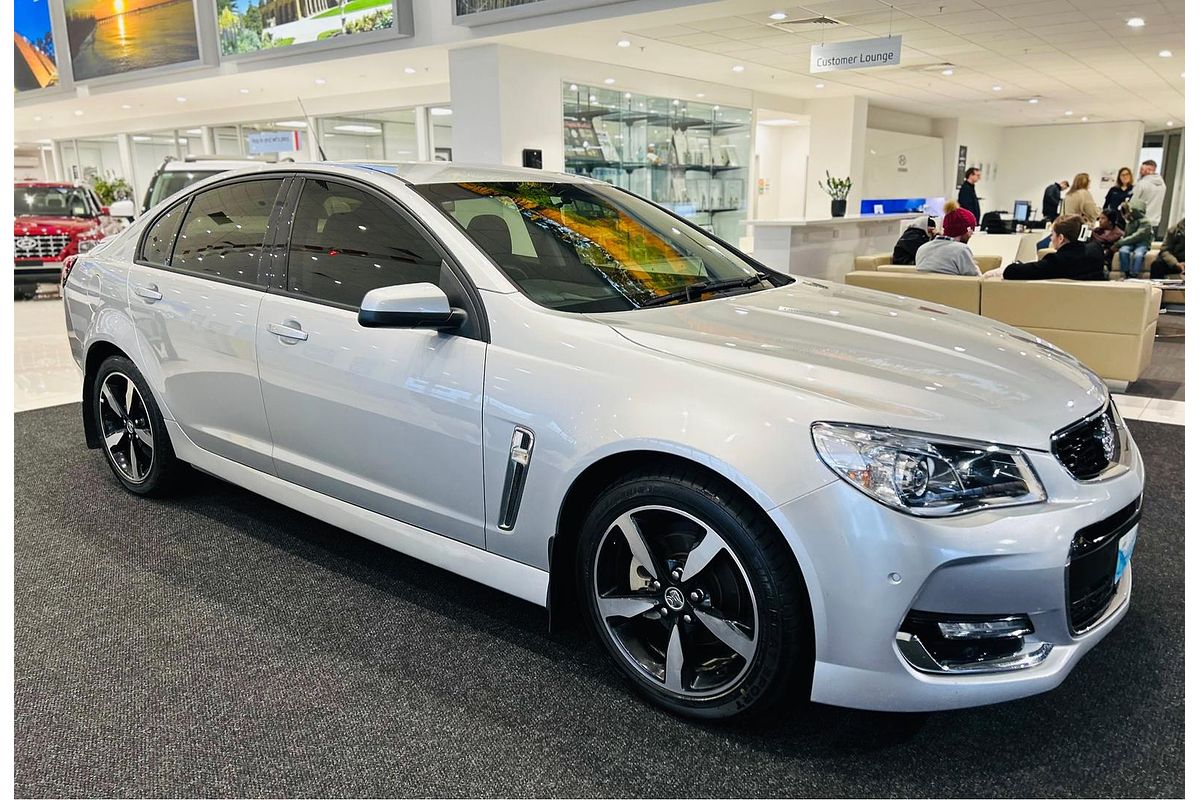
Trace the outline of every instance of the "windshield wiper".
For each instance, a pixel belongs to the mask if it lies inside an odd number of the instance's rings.
[[[756,273],[755,275],[743,278],[729,279],[718,281],[704,281],[686,286],[682,289],[663,295],[654,298],[641,304],[642,308],[660,305],[677,301],[688,302],[699,299],[702,294],[737,288],[748,288],[762,282],[766,282],[769,276],[765,273]]]

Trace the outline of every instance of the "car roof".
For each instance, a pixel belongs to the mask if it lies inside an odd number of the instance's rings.
[[[299,172],[311,171],[365,173],[376,176],[389,175],[411,185],[468,182],[548,182],[596,183],[592,179],[582,176],[535,169],[490,165],[465,164],[458,162],[400,162],[355,160],[351,161],[296,162],[265,163],[261,162],[240,162],[236,164],[239,174],[276,171]],[[199,164],[212,162],[195,162]]]
[[[205,158],[196,160],[187,159],[183,160],[177,159],[172,159],[164,162],[161,169],[167,172],[222,172],[249,166],[254,166],[269,163],[250,159],[222,159]]]

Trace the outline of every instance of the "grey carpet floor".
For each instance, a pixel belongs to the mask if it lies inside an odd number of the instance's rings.
[[[1154,343],[1151,361],[1138,381],[1130,384],[1125,391],[1128,395],[1181,401],[1185,400],[1185,316],[1178,314],[1163,314],[1158,317],[1157,337]]]
[[[1134,605],[1123,622],[1055,692],[1001,706],[930,715],[887,715],[809,705],[783,710],[784,722],[771,728],[693,724],[662,713],[635,698],[607,666],[602,651],[581,631],[547,634],[543,611],[354,537],[200,474],[172,502],[138,500],[119,489],[98,452],[84,450],[76,405],[17,414],[16,419],[15,764],[16,796],[559,796],[1181,796],[1184,788],[1183,427],[1131,423],[1149,466],[1145,516],[1135,559]]]

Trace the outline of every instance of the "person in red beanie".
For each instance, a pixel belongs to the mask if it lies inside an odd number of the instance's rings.
[[[967,209],[956,207],[947,211],[944,217],[942,234],[918,248],[916,255],[916,267],[918,271],[956,275],[977,276],[981,274],[979,269],[967,244],[977,224],[976,216]]]

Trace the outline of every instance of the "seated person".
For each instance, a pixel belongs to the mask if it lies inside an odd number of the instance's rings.
[[[1127,220],[1125,235],[1114,243],[1119,255],[1120,268],[1124,278],[1138,278],[1142,271],[1145,256],[1153,241],[1154,227],[1146,217],[1146,202],[1138,197],[1124,203],[1123,211]]]
[[[973,213],[958,206],[947,212],[943,220],[943,233],[917,249],[915,261],[917,271],[923,272],[971,276],[980,276],[980,270],[967,243],[970,239],[976,225],[976,219]]]
[[[1184,220],[1180,219],[1178,223],[1168,231],[1161,247],[1157,258],[1151,266],[1151,278],[1156,279],[1165,278],[1169,275],[1182,274],[1184,270]]]
[[[916,253],[920,246],[930,241],[936,235],[936,224],[934,218],[926,216],[913,221],[903,232],[893,248],[892,263],[896,265],[914,265]]]
[[[1052,227],[1051,244],[1054,249],[1037,262],[1027,263],[1015,263],[989,271],[985,278],[1002,278],[1006,280],[1044,280],[1048,279],[1107,280],[1101,247],[1093,242],[1079,240],[1084,228],[1084,218],[1079,215],[1065,215],[1058,218]]]
[[[1115,243],[1125,234],[1121,225],[1122,221],[1118,213],[1110,209],[1106,209],[1100,213],[1097,225],[1091,235],[1091,241],[1097,244],[1102,250],[1106,264],[1110,263],[1116,250]]]

